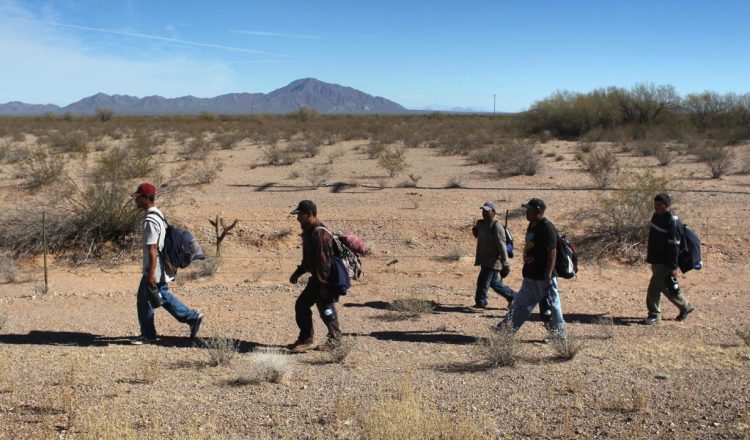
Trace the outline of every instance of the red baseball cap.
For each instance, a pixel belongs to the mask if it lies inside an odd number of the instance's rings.
[[[156,195],[156,189],[153,184],[147,183],[141,183],[137,188],[136,192],[132,193],[130,197],[144,196],[148,197],[152,197]]]

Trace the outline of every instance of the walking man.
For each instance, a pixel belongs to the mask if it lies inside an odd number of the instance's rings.
[[[295,317],[299,332],[297,340],[289,347],[292,352],[304,352],[314,347],[314,335],[311,306],[315,305],[328,330],[327,342],[317,348],[321,350],[331,349],[340,343],[341,330],[334,304],[338,301],[338,296],[332,293],[329,288],[328,281],[331,270],[331,261],[334,255],[334,244],[332,234],[318,218],[316,205],[311,200],[302,200],[291,214],[295,214],[302,230],[302,261],[290,278],[291,284],[296,284],[300,276],[307,272],[311,274],[306,286],[297,299],[295,305]]]
[[[521,205],[526,211],[526,217],[529,223],[525,237],[524,256],[524,263],[522,271],[523,279],[521,287],[513,301],[510,312],[500,325],[511,323],[514,330],[518,330],[530,316],[536,306],[541,302],[547,301],[546,307],[550,310],[551,314],[549,321],[546,325],[552,336],[565,338],[565,326],[558,289],[558,283],[555,268],[558,233],[554,225],[545,216],[546,205],[540,198],[533,198],[526,204]]]
[[[164,247],[167,226],[163,215],[159,209],[155,207],[156,188],[150,183],[142,183],[131,196],[137,207],[145,213],[143,228],[143,272],[137,295],[137,309],[141,335],[130,342],[136,345],[155,342],[157,337],[154,321],[154,309],[149,301],[149,295],[154,295],[158,298],[160,294],[163,307],[177,320],[188,325],[191,339],[195,337],[199,330],[203,319],[202,314],[186,306],[170,293],[168,283],[174,279],[174,273],[167,268],[161,260],[159,253]]]
[[[481,266],[477,281],[474,308],[486,308],[488,304],[487,293],[490,287],[507,301],[509,310],[515,294],[514,290],[503,284],[502,279],[508,276],[510,272],[510,265],[506,247],[505,232],[496,215],[496,205],[492,202],[486,202],[481,208],[482,219],[477,221],[472,230],[473,235],[477,238],[477,243],[475,259],[475,266]]]
[[[648,287],[646,300],[648,312],[648,317],[643,321],[643,325],[653,325],[661,323],[660,312],[660,301],[662,292],[680,311],[675,320],[682,321],[695,309],[684,296],[677,281],[678,267],[678,258],[681,236],[677,222],[677,217],[671,209],[671,197],[665,193],[661,193],[654,197],[654,213],[651,220],[647,250],[647,261],[651,266],[652,275]]]

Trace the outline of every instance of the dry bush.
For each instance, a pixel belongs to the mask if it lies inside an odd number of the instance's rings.
[[[119,175],[124,179],[133,179],[139,177],[144,177],[151,176],[158,172],[159,168],[159,163],[151,152],[147,144],[139,142],[131,142],[126,147],[115,148],[104,154],[97,160],[92,171],[92,177],[96,179],[105,179],[109,176],[114,175]]]
[[[220,133],[215,136],[213,140],[219,149],[226,150],[230,150],[235,148],[243,138],[240,134],[232,132],[227,133]]]
[[[589,260],[611,257],[624,262],[633,263],[640,261],[644,245],[648,237],[649,221],[653,212],[653,199],[655,195],[666,190],[669,181],[665,178],[647,174],[623,176],[620,181],[620,189],[599,197],[596,206],[585,208],[576,214],[575,218],[587,230],[578,240],[578,257]]]
[[[88,136],[86,132],[81,130],[74,130],[66,132],[55,132],[47,136],[46,141],[50,149],[63,153],[88,153]]]
[[[296,154],[288,148],[282,148],[277,145],[273,144],[264,149],[263,154],[263,161],[269,165],[278,166],[292,165],[291,164],[295,163],[298,158]]]
[[[736,330],[736,333],[740,338],[746,345],[750,346],[750,325],[745,326]]]
[[[738,174],[745,175],[746,175],[750,174],[750,155],[746,155],[743,159],[739,171],[738,169]]]
[[[654,155],[657,159],[661,167],[662,166],[667,166],[671,163],[676,154],[667,147],[663,145],[658,146],[654,152]]]
[[[185,144],[178,154],[183,160],[198,160],[200,161],[205,160],[213,148],[213,146],[202,134],[198,134],[189,142]]]
[[[30,160],[20,163],[20,169],[23,179],[21,185],[24,188],[34,190],[54,183],[60,180],[63,175],[66,161],[62,155],[53,153],[49,151],[37,150],[32,155]]]
[[[96,108],[95,110],[95,114],[98,119],[102,122],[105,122],[110,120],[114,115],[114,110],[107,108]]]
[[[306,171],[306,176],[308,181],[314,188],[318,188],[326,183],[326,182],[330,176],[332,169],[330,165],[324,164],[318,164],[314,165]]]
[[[200,185],[213,183],[219,175],[223,168],[224,163],[219,159],[215,159],[212,161],[203,161],[195,168],[190,172],[189,179],[192,183]]]
[[[293,371],[293,363],[289,355],[277,348],[268,348],[260,347],[253,351],[248,369],[252,380],[260,382],[269,382],[278,384],[284,383],[290,378]]]
[[[312,158],[318,155],[320,151],[321,147],[320,143],[316,143],[319,141],[303,141],[301,142],[292,142],[286,147],[290,152],[297,157],[308,158]]]
[[[335,344],[332,350],[328,351],[328,355],[332,363],[343,363],[345,360],[351,353],[357,344],[357,340],[356,336],[344,336],[334,343]]]
[[[617,156],[611,150],[595,149],[585,156],[582,160],[585,169],[589,172],[596,182],[598,188],[603,189],[611,185],[615,179],[619,169]]]
[[[387,171],[390,177],[393,177],[408,168],[404,155],[405,151],[404,149],[388,149],[379,155],[378,166]]]
[[[387,144],[376,140],[372,140],[366,147],[366,153],[370,159],[374,159],[378,158],[387,150],[388,146]]]
[[[336,151],[329,154],[327,158],[327,164],[332,165],[336,159],[343,157],[344,155],[345,154],[343,150],[340,149]]]
[[[236,358],[239,353],[239,348],[240,342],[234,338],[228,336],[218,331],[214,336],[200,340],[201,346],[204,348],[208,358],[207,360],[209,365],[215,367],[229,365]]]
[[[729,147],[718,147],[710,149],[704,158],[709,168],[712,179],[718,179],[725,175],[730,171],[735,159],[734,151]]]
[[[444,186],[444,188],[449,189],[459,189],[464,187],[463,181],[462,181],[461,177],[457,176],[453,176],[448,180]]]
[[[479,341],[476,346],[479,357],[490,366],[495,367],[511,367],[515,365],[518,359],[519,342],[516,338],[512,326],[508,323],[503,323],[493,330],[489,336]]]
[[[0,163],[11,164],[16,164],[20,162],[27,161],[32,155],[32,151],[28,147],[20,145],[11,144],[4,148],[0,146]]]
[[[565,361],[572,360],[584,347],[584,341],[569,333],[564,336],[553,334],[552,339],[552,346],[556,356],[555,357],[559,360]]]
[[[391,302],[391,309],[397,312],[412,316],[417,316],[421,314],[425,314],[432,313],[438,305],[434,301],[415,298],[400,298]]]
[[[538,172],[541,166],[541,162],[539,157],[534,151],[534,146],[530,144],[525,144],[518,142],[510,142],[499,146],[497,157],[494,163],[496,170],[500,176],[517,176],[521,175],[532,176]]]
[[[421,395],[415,392],[411,383],[405,381],[394,397],[384,397],[357,415],[357,419],[361,428],[361,437],[366,440],[421,439],[457,440],[474,439],[490,439],[489,430],[483,430],[481,425],[472,420],[468,420],[463,416],[446,413],[436,409]]]

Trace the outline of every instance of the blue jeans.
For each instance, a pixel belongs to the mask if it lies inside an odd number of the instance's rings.
[[[147,277],[143,276],[140,283],[137,295],[137,309],[139,322],[140,326],[141,336],[152,339],[157,337],[154,321],[154,310],[148,301],[147,296]],[[179,322],[188,324],[199,317],[198,312],[189,308],[170,293],[167,283],[159,283],[157,286],[164,300],[163,308],[167,310]]]
[[[479,273],[477,281],[477,286],[475,296],[475,304],[486,307],[488,302],[487,293],[490,287],[497,293],[506,299],[510,303],[514,298],[516,294],[512,289],[504,284],[499,276],[498,271],[491,268],[482,266]]]
[[[539,303],[548,299],[551,312],[552,312],[550,320],[547,326],[549,331],[564,335],[565,330],[565,326],[558,289],[557,277],[553,277],[551,281],[547,280],[534,280],[525,278],[523,279],[521,288],[515,297],[510,312],[502,323],[512,320],[513,329],[518,330],[530,316],[535,308]]]

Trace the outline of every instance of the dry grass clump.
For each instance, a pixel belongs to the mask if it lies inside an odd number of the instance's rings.
[[[414,390],[410,382],[405,381],[394,397],[384,397],[357,416],[361,429],[361,435],[364,440],[421,439],[458,440],[473,439],[487,439],[491,438],[488,431],[483,430],[480,424],[459,416],[443,412],[435,408],[421,395]]]
[[[269,165],[276,166],[285,166],[295,163],[298,158],[294,151],[288,148],[282,148],[275,144],[273,144],[264,149],[263,154],[263,161]]]
[[[743,327],[736,330],[736,333],[744,343],[748,346],[750,346],[750,325],[747,325]]]
[[[512,367],[517,363],[518,357],[519,344],[512,327],[510,324],[501,324],[491,332],[489,336],[483,339],[476,345],[480,358],[492,367]]]
[[[423,314],[432,313],[438,305],[434,301],[416,298],[400,298],[391,302],[391,309],[397,312],[409,315],[417,316]]]
[[[584,169],[591,174],[596,183],[598,188],[602,189],[606,188],[612,184],[619,170],[618,159],[612,150],[595,149],[582,158]]]
[[[236,357],[239,353],[239,341],[220,332],[217,332],[213,337],[201,339],[201,344],[208,356],[208,365],[215,367],[229,365]]]
[[[603,316],[598,318],[595,322],[599,327],[601,331],[603,339],[610,339],[614,338],[614,322],[613,317]]]
[[[202,134],[197,134],[191,141],[186,143],[180,151],[179,156],[185,160],[205,160],[213,148],[212,143],[206,139],[206,137]]]
[[[553,335],[551,344],[558,360],[565,361],[572,360],[585,346],[583,341],[577,337],[568,333],[566,336],[557,335]]]
[[[633,406],[632,411],[638,413],[648,413],[650,410],[650,406],[652,395],[651,390],[648,386],[644,385],[634,386],[632,393]]]
[[[276,383],[277,384],[284,383],[290,378],[293,371],[293,363],[289,355],[276,348],[268,348],[260,347],[253,351],[249,367],[249,372],[252,379],[256,381]]]
[[[306,176],[309,182],[314,188],[318,188],[325,184],[329,178],[331,174],[332,170],[331,166],[326,164],[318,164],[314,165],[306,171]]]
[[[336,342],[333,349],[327,352],[330,359],[333,363],[343,363],[347,357],[351,354],[358,342],[356,337],[352,336],[343,336]]]
[[[137,381],[147,384],[153,384],[163,376],[164,370],[161,360],[156,358],[149,358],[142,361],[139,369],[137,373]]]
[[[452,176],[447,182],[444,186],[444,188],[449,189],[459,189],[464,187],[464,184],[460,176]]]
[[[49,146],[50,149],[63,153],[88,153],[88,135],[86,131],[80,130],[71,130],[73,131],[61,132],[54,132],[50,134],[44,139]]]

